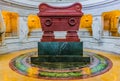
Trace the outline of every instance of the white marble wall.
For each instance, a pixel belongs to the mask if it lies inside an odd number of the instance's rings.
[[[120,54],[120,38],[110,37],[102,37],[102,40],[101,41],[97,41],[95,40],[91,37],[87,38],[89,37],[84,37],[80,39],[84,42],[84,48],[95,49],[104,51],[113,52],[117,54]]]

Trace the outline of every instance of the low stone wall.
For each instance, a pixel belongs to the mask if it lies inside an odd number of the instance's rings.
[[[111,52],[118,54],[120,54],[120,37],[109,37],[111,36],[102,37],[101,40],[97,40],[92,37],[93,36],[88,36],[89,33],[86,31],[82,32],[78,32],[79,36],[81,41],[83,41],[83,47],[86,48],[99,50]],[[22,40],[18,37],[16,37],[6,38],[4,42],[6,43],[2,46],[0,46],[0,54],[8,53],[14,51],[28,49],[33,48],[37,48],[37,42],[40,41],[40,40],[42,36],[41,37],[42,33],[41,35],[42,32],[38,32],[38,35],[37,34],[33,32],[32,34],[36,34],[36,35],[30,36],[26,39],[24,41]],[[61,32],[63,33],[57,32],[53,33],[56,35],[54,36],[58,36],[55,38],[65,38],[66,33],[64,32],[65,33]]]
[[[84,44],[84,48],[94,49],[99,50],[111,52],[118,54],[120,54],[120,38],[118,37],[102,37],[102,39],[100,40],[96,40],[91,37],[84,37],[80,39],[84,42],[83,46]]]

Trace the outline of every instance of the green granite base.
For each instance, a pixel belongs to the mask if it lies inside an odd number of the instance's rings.
[[[31,59],[32,63],[39,64],[39,62],[90,62],[90,57],[86,57],[76,56],[41,56],[37,57],[31,57]]]
[[[78,55],[83,56],[83,42],[38,42],[38,53],[39,57],[41,55],[52,55],[50,56],[59,55],[71,55],[69,56],[74,55]]]
[[[40,67],[45,67],[52,68],[52,66],[55,70],[55,66],[57,70],[57,67],[61,67],[61,65],[63,65],[62,67],[64,70],[64,67],[68,67],[71,68],[72,66],[75,67],[75,64],[79,65],[79,67],[81,67],[85,65],[90,63],[90,57],[83,57],[83,42],[38,42],[38,57],[31,57],[31,63],[39,66]]]

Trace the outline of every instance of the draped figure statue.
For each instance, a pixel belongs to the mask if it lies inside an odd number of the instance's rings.
[[[5,25],[1,11],[0,9],[0,41],[1,45],[4,45],[5,31]]]
[[[25,21],[25,19],[21,17],[20,20],[20,38],[21,42],[23,42],[27,41],[28,35],[29,30],[27,25],[27,21]]]
[[[118,17],[117,30],[118,28],[118,34],[120,34],[120,17]]]
[[[97,40],[100,40],[101,38],[101,25],[100,21],[97,17],[95,18],[94,18],[92,26],[93,38]]]

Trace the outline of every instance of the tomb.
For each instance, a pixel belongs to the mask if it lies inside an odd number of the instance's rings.
[[[42,71],[46,71],[45,69],[46,69],[50,71],[52,72],[52,69],[54,69],[58,71],[64,70],[64,72],[67,68],[67,70],[79,68],[86,66],[88,64],[90,64],[90,57],[83,57],[83,42],[80,42],[80,40],[78,36],[77,32],[79,29],[80,20],[83,14],[81,11],[82,7],[80,3],[76,3],[70,6],[66,7],[54,7],[44,3],[41,3],[39,7],[40,13],[39,11],[38,15],[41,19],[41,23],[43,34],[42,38],[40,42],[38,42],[38,57],[31,57],[31,63],[40,67]],[[66,31],[67,33],[66,38],[64,39],[56,39],[54,35],[54,31]],[[42,68],[46,68],[44,69]]]

